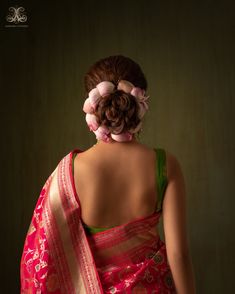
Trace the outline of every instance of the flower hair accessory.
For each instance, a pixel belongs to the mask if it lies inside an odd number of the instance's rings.
[[[134,129],[130,129],[129,131],[116,134],[111,133],[108,128],[98,123],[96,115],[94,113],[100,97],[104,97],[114,92],[115,90],[115,86],[112,82],[108,81],[103,81],[98,84],[89,92],[88,97],[85,101],[83,106],[83,110],[86,114],[86,121],[89,127],[90,131],[94,132],[97,140],[102,140],[109,143],[112,139],[119,142],[130,141],[132,140],[133,134],[138,132],[142,125],[142,120]],[[137,102],[139,105],[139,111],[138,115],[141,120],[148,109],[147,101],[150,96],[145,96],[145,90],[135,86],[130,82],[126,80],[120,80],[117,86],[117,90],[121,90],[125,92],[125,93],[129,93],[136,98]]]

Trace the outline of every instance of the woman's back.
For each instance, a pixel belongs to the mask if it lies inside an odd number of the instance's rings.
[[[179,163],[174,156],[162,149],[153,149],[137,142],[136,136],[142,129],[143,118],[149,107],[148,100],[150,96],[146,95],[147,81],[139,65],[129,58],[119,55],[99,60],[89,69],[84,78],[87,97],[84,102],[83,109],[89,129],[93,131],[99,144],[83,152],[75,149],[62,159],[44,185],[34,212],[21,261],[21,269],[22,291],[68,293],[168,293],[191,294],[195,293],[191,262],[189,256],[186,227],[185,185]],[[157,224],[162,214],[163,220],[165,243],[161,240],[157,231]]]
[[[77,155],[74,162],[74,177],[76,190],[81,204],[82,218],[85,224],[89,226],[102,227],[109,227],[123,224],[138,218],[148,216],[155,211],[158,199],[156,177],[156,155],[155,150],[135,141],[132,142],[107,144],[100,142],[88,150]]]

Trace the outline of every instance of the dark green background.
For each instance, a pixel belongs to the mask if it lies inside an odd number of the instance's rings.
[[[146,118],[140,141],[153,147],[162,147],[175,154],[181,163],[185,178],[187,191],[188,229],[198,293],[205,294],[230,293],[234,292],[234,199],[235,153],[234,142],[235,110],[234,93],[235,71],[235,6],[234,1],[180,1],[172,0],[156,1],[8,1],[0,2],[0,74],[1,116],[1,284],[0,293],[19,293],[19,265],[25,236],[40,189],[61,158],[75,148],[86,149],[95,143],[95,137],[88,130],[82,109],[84,99],[83,76],[90,65],[98,59],[115,54],[121,54],[131,57],[141,65],[149,82],[150,108]],[[28,18],[28,28],[12,27],[5,27],[9,7],[16,4],[25,8]]]

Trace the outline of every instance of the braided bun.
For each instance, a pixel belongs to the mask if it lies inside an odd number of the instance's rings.
[[[134,96],[128,93],[126,93],[120,90],[118,90],[106,96],[99,99],[97,106],[94,113],[96,115],[98,123],[108,128],[112,134],[117,134],[128,131],[131,129],[135,129],[140,122],[140,119],[138,115],[139,111],[139,106]]]
[[[84,103],[83,109],[86,114],[86,121],[90,130],[94,132],[97,140],[102,140],[109,143],[112,139],[119,142],[130,141],[136,133],[139,133],[142,127],[142,119],[148,108],[147,99],[150,97],[145,95],[147,88],[147,82],[144,74],[140,66],[136,62],[129,58],[122,55],[113,55],[99,60],[92,65],[84,77],[84,83],[87,97]]]

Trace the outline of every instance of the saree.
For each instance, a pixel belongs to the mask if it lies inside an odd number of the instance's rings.
[[[21,294],[32,293],[72,294],[79,293],[83,294],[116,293],[158,293],[167,294],[176,293],[170,268],[167,259],[165,243],[160,238],[156,229],[161,213],[161,209],[146,217],[136,219],[125,224],[94,234],[86,234],[81,217],[81,206],[75,186],[72,168],[72,158],[74,153],[83,152],[75,148],[61,160],[46,181],[41,190],[26,237],[20,264]]]

